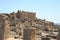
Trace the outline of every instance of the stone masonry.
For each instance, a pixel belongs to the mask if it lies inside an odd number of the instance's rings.
[[[12,12],[12,13],[3,13],[3,14],[2,13],[0,14],[0,34],[1,36],[0,36],[0,40],[8,40],[9,38],[13,38],[13,39],[20,39],[23,38],[23,32],[26,34],[25,36],[30,33],[29,32],[31,33],[31,35],[28,35],[28,38],[30,36],[31,39],[30,40],[35,40],[35,35],[32,32],[35,32],[36,30],[38,31],[39,30],[40,31],[40,30],[46,30],[47,29],[48,30],[58,29],[56,27],[60,27],[60,25],[57,25],[55,26],[55,23],[49,21],[46,21],[45,19],[42,20],[42,19],[39,19],[36,17],[36,13],[35,12],[20,11],[18,10],[17,12]],[[33,28],[36,28],[36,30],[33,30],[32,29],[30,30],[29,28],[32,28],[33,27]],[[25,31],[24,29],[28,27],[28,29],[26,29],[26,32],[24,32]],[[25,38],[24,39],[25,40]],[[29,30],[29,31],[28,30]],[[27,31],[28,31],[28,32]],[[27,34],[26,33],[27,33]],[[33,37],[32,37],[33,36]],[[29,39],[29,38],[28,39]]]

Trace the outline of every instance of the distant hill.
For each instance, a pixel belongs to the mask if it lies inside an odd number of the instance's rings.
[[[55,23],[55,25],[60,25],[60,23]]]

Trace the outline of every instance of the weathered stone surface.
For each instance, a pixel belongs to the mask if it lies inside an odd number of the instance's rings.
[[[7,40],[11,38],[13,38],[14,39],[14,37],[16,37],[16,35],[18,35],[18,37],[17,37],[18,39],[21,38],[21,36],[23,36],[23,31],[25,31],[23,29],[27,27],[33,27],[36,28],[37,32],[40,31],[40,28],[41,30],[46,30],[47,29],[48,30],[58,29],[57,27],[60,27],[59,25],[55,25],[53,22],[47,21],[44,19],[42,20],[42,19],[38,19],[36,18],[36,13],[35,12],[20,11],[18,10],[17,12],[13,12],[9,14],[6,13],[6,14],[0,14],[0,34],[1,35],[0,38],[1,38],[1,40]],[[32,31],[29,29],[28,30],[30,30],[29,32],[31,31],[32,34]],[[32,35],[29,35],[29,36],[32,36]],[[35,40],[34,38],[32,40]],[[7,38],[9,38],[7,39]],[[21,34],[22,34],[22,35]]]
[[[9,21],[8,17],[4,15],[0,15],[0,40],[7,40],[7,37],[8,39],[10,32],[9,34],[10,30],[9,32],[9,26],[8,21]]]
[[[35,40],[36,36],[36,29],[34,28],[25,28],[23,34],[23,40]]]

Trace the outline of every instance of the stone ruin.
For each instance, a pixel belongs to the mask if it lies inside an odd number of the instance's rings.
[[[33,27],[36,28],[37,31],[40,31],[40,30],[46,30],[47,29],[47,30],[53,30],[53,29],[56,29],[56,27],[58,27],[58,26],[55,26],[55,24],[53,22],[47,21],[44,19],[43,21],[42,19],[37,19],[36,14],[35,12],[26,12],[26,11],[20,11],[18,10],[18,12],[13,12],[9,14],[0,14],[0,34],[1,36],[0,36],[0,40],[9,40],[10,38],[14,38],[12,39],[13,40],[13,39],[20,39],[22,37],[23,38],[23,29],[27,27]],[[59,26],[60,27],[60,26]],[[35,39],[34,40],[35,40]]]
[[[8,21],[9,23],[9,18],[8,17],[4,15],[0,15],[0,40],[7,40],[9,38],[10,34],[10,31],[9,28],[10,30],[9,25]]]

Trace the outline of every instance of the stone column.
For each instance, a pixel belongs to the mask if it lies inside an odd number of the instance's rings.
[[[58,30],[57,40],[60,40],[60,27]]]
[[[23,34],[23,40],[36,40],[36,29],[34,28],[25,28]]]
[[[0,36],[1,40],[7,40],[8,37],[9,39],[9,33],[10,35],[9,28],[8,17],[4,15],[0,15],[0,23],[1,25],[0,26],[1,30],[0,28],[0,33],[1,35]]]

